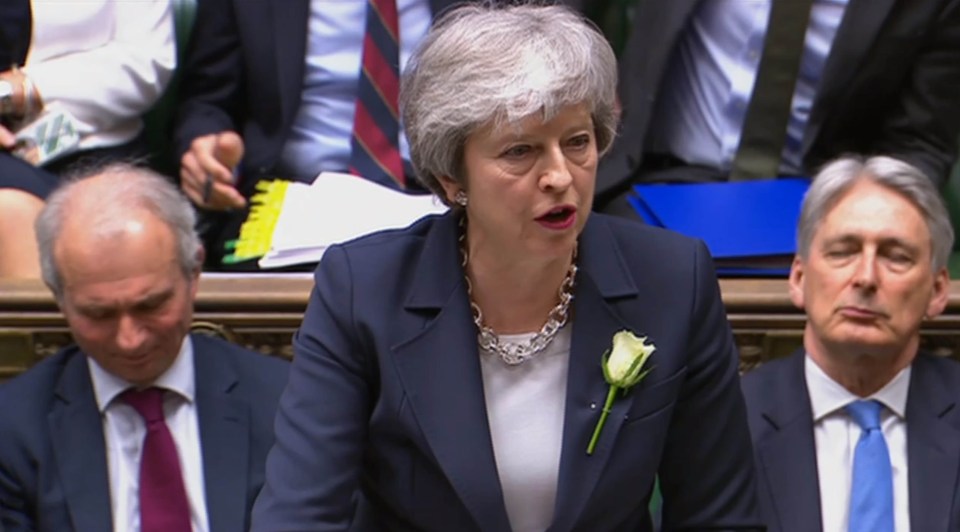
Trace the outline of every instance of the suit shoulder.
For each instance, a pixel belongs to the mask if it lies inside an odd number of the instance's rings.
[[[22,430],[36,425],[39,421],[44,419],[52,407],[56,391],[65,367],[73,358],[85,356],[76,348],[71,346],[62,350],[55,354],[42,360],[23,373],[0,385],[0,405],[17,405],[16,408],[0,408],[0,434],[8,434],[14,430]]]
[[[918,359],[923,360],[925,363],[942,370],[951,374],[958,374],[960,371],[960,360],[947,356],[940,356],[927,351],[921,350],[918,354]]]
[[[338,285],[349,285],[352,290],[371,291],[371,296],[380,300],[388,298],[387,291],[405,292],[412,278],[418,275],[420,266],[424,260],[431,261],[429,266],[434,268],[438,256],[444,256],[453,250],[458,232],[457,220],[452,212],[445,215],[427,215],[406,228],[380,231],[331,247],[327,250],[315,272],[315,281],[322,277]]]
[[[585,228],[580,251],[602,257],[605,261],[622,260],[621,268],[634,276],[634,280],[652,288],[668,285],[681,290],[702,290],[702,286],[694,283],[701,275],[715,281],[712,257],[702,241],[665,229],[651,226],[635,221],[594,213]],[[695,293],[688,291],[684,297],[690,297]],[[633,275],[637,272],[642,272],[641,276]]]
[[[923,365],[924,370],[937,375],[939,379],[950,385],[954,385],[960,390],[960,361],[953,358],[935,355],[928,352],[921,351],[914,362],[914,366]]]
[[[766,362],[756,368],[745,373],[741,378],[741,388],[749,403],[751,398],[772,397],[772,389],[782,383],[789,373],[795,371],[798,363],[796,357],[803,357],[804,353],[800,351],[787,356]]]
[[[407,227],[394,229],[381,230],[349,240],[331,247],[335,247],[343,250],[352,256],[366,257],[371,255],[381,257],[402,252],[411,247],[422,243],[431,229],[446,215],[435,214],[425,216],[417,220]]]
[[[592,213],[591,217],[599,223],[605,224],[614,234],[618,240],[635,240],[651,242],[663,245],[676,246],[680,248],[695,248],[702,242],[698,239],[687,236],[665,228],[653,226],[637,221],[599,213]]]
[[[212,356],[224,359],[237,370],[242,378],[252,378],[265,384],[280,383],[281,388],[285,383],[289,368],[289,361],[280,358],[255,352],[246,348],[218,338],[204,335],[192,335],[195,351],[203,356]]]
[[[21,374],[6,382],[0,384],[0,404],[12,404],[3,402],[2,399],[11,398],[20,398],[16,403],[20,405],[23,398],[29,397],[36,398],[40,396],[51,396],[66,364],[75,357],[84,355],[76,347],[72,346],[60,351],[53,355],[43,359]],[[1,414],[8,409],[0,409]]]

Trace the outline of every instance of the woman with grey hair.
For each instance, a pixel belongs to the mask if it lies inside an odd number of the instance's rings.
[[[650,530],[649,502],[659,475],[665,528],[758,529],[752,454],[738,382],[737,357],[709,255],[703,244],[672,233],[590,213],[598,158],[608,148],[616,128],[616,60],[608,44],[596,29],[566,8],[523,5],[503,8],[471,6],[454,10],[439,21],[409,63],[402,79],[402,114],[417,175],[452,210],[444,215],[427,217],[402,230],[382,232],[330,248],[315,273],[316,284],[294,345],[294,364],[276,421],[276,443],[268,458],[265,486],[254,509],[253,530]]]

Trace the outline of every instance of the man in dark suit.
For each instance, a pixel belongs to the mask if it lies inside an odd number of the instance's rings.
[[[761,502],[770,531],[865,530],[953,530],[960,527],[960,408],[960,364],[919,349],[921,323],[943,312],[950,292],[946,265],[954,236],[945,207],[929,180],[916,168],[887,156],[862,160],[846,157],[828,165],[816,177],[804,202],[798,233],[798,251],[789,279],[791,300],[808,315],[802,349],[787,358],[768,363],[743,377],[742,386],[746,398],[760,481]]]
[[[307,0],[288,0],[281,2],[234,0],[199,0],[194,30],[185,59],[181,101],[174,133],[182,188],[195,204],[210,211],[238,210],[220,215],[206,213],[212,229],[205,235],[215,262],[226,238],[233,237],[246,213],[242,210],[261,178],[282,178],[311,182],[322,171],[348,172],[351,161],[351,134],[361,66],[367,2],[322,2]],[[432,19],[459,0],[402,0],[397,3],[399,31],[399,68],[427,31]],[[389,186],[424,192],[413,176],[401,131],[399,145],[406,181],[402,186],[381,170],[363,173],[364,177]],[[566,0],[575,9],[583,0]]]
[[[960,123],[960,101],[955,92],[960,83],[960,4],[950,0],[858,0],[840,1],[814,0],[793,97],[779,175],[812,175],[821,164],[844,153],[885,153],[913,164],[937,184],[945,182],[955,156]],[[624,111],[622,132],[598,173],[597,208],[605,212],[628,213],[624,199],[631,184],[643,182],[696,182],[724,180],[730,175],[747,111],[756,96],[751,91],[762,53],[770,2],[741,2],[734,0],[637,1],[630,36],[621,59],[620,95]]]
[[[275,2],[236,0],[199,0],[193,32],[185,59],[181,101],[174,132],[182,189],[194,203],[205,210],[202,215],[203,233],[213,264],[218,264],[225,240],[235,237],[247,211],[243,208],[255,190],[256,183],[263,178],[283,178],[310,182],[322,171],[347,172],[351,153],[351,134],[365,28],[366,2],[328,3],[305,0]],[[407,55],[425,34],[433,16],[454,4],[455,0],[414,0],[398,3],[400,57]],[[364,176],[387,185],[394,181],[383,172]],[[404,164],[410,186],[419,191],[408,165]]]
[[[136,531],[233,531],[249,529],[249,512],[263,482],[265,456],[273,441],[272,425],[278,397],[286,381],[287,364],[212,338],[189,334],[203,253],[194,229],[195,217],[192,207],[167,180],[145,170],[119,165],[106,168],[97,175],[67,184],[51,196],[36,224],[44,279],[56,297],[77,345],[63,349],[0,388],[0,522],[6,530],[69,531],[113,530]]]

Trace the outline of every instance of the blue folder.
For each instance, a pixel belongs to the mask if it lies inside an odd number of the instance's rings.
[[[802,199],[809,186],[809,179],[782,178],[767,180],[690,184],[646,184],[634,186],[634,194],[629,199],[632,206],[647,223],[704,240],[715,259],[720,273],[732,275],[786,275],[795,250],[795,235]]]

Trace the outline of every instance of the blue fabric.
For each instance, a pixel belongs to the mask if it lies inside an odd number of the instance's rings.
[[[804,178],[784,178],[746,182],[641,184],[633,186],[635,194],[627,200],[641,218],[648,224],[667,228],[704,241],[717,262],[718,273],[730,276],[787,276],[796,249],[795,242],[796,227],[803,197],[809,186],[809,180]]]
[[[847,412],[863,430],[855,450],[853,469],[849,522],[849,532],[894,532],[892,472],[888,448],[880,426],[880,413],[883,407],[878,401],[855,401],[846,407]]]

